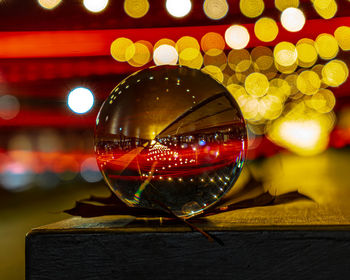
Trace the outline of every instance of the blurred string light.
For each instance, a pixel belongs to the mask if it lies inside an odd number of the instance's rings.
[[[108,4],[108,0],[83,0],[83,4],[88,11],[96,13],[103,11],[106,7]]]
[[[298,8],[299,4],[299,0],[275,0],[275,6],[278,10],[282,12],[284,10],[291,7]]]
[[[18,100],[15,96],[9,95],[2,95],[4,96],[0,96],[0,118],[5,119],[3,120],[8,120],[12,119],[17,116],[20,110],[20,104]]]
[[[274,40],[277,37],[278,33],[278,27],[276,23],[273,19],[265,17],[261,18],[255,23],[254,28],[254,32],[257,38],[262,41],[265,42],[270,42]]]
[[[81,177],[86,181],[90,183],[94,183],[99,181],[102,179],[102,175],[100,171],[99,170],[95,157],[89,157],[84,160],[81,165],[80,172]]]
[[[208,18],[215,20],[217,20],[221,19],[225,17],[229,9],[229,8],[228,4],[226,0],[205,0],[203,4],[203,8],[204,12]]]
[[[338,7],[336,1],[332,0],[312,0],[314,8],[319,15],[323,18],[325,19],[329,19],[334,17],[338,9]]]
[[[62,1],[63,0],[38,0],[38,4],[42,7],[46,9],[53,9],[59,5]]]
[[[125,0],[124,3],[124,10],[126,13],[128,15],[133,18],[140,18],[146,15],[149,9],[149,5],[150,7],[148,0]]]
[[[239,5],[241,12],[244,16],[251,18],[255,18],[261,15],[264,10],[265,5],[263,0],[240,0]]]
[[[233,49],[241,49],[245,48],[248,44],[250,39],[250,36],[248,31],[244,26],[238,25],[231,25],[225,32],[225,40],[228,45]]]
[[[330,59],[334,58],[338,53],[339,49],[337,41],[332,35],[325,33],[318,35],[315,41],[315,46],[318,53],[321,58],[329,60]]]
[[[186,16],[191,10],[192,6],[192,4],[190,0],[166,0],[166,8],[169,14],[173,16],[178,18]]]
[[[157,65],[176,65],[176,64],[178,60],[178,53],[175,47],[167,44],[162,44],[154,50],[153,57],[154,63]]]
[[[337,28],[334,33],[335,38],[337,41],[339,45],[339,46],[342,50],[346,51],[350,50],[350,27],[346,26],[341,26]]]
[[[79,87],[74,89],[69,93],[67,103],[68,103],[68,107],[74,112],[78,114],[82,114],[88,112],[92,107],[94,103],[94,97],[92,93],[89,89],[83,87]]]
[[[305,18],[304,14],[300,9],[291,7],[284,10],[281,15],[281,23],[283,27],[287,30],[291,32],[296,32],[300,31],[303,27],[305,23]]]

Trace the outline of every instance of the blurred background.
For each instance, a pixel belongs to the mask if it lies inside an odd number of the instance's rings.
[[[61,212],[74,206],[74,202],[92,194],[101,195],[109,193],[97,166],[94,154],[93,139],[96,116],[102,103],[117,84],[133,72],[155,65],[178,64],[203,70],[225,85],[237,101],[247,121],[249,136],[248,167],[270,185],[286,188],[298,186],[304,192],[324,202],[334,191],[329,185],[341,186],[340,195],[349,194],[348,175],[350,132],[350,87],[349,76],[350,24],[350,1],[344,0],[122,0],[103,0],[0,0],[0,249],[0,279],[24,279],[24,236],[31,228],[70,217]]]

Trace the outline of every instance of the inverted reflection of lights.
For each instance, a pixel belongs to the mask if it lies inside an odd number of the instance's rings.
[[[83,3],[86,9],[90,11],[91,12],[97,13],[103,11],[106,7],[108,4],[108,0],[84,0]]]
[[[178,18],[186,16],[191,10],[192,6],[192,4],[190,0],[167,0],[166,3],[166,8],[170,15],[171,15]]]
[[[20,106],[19,102],[17,98],[11,95],[2,95],[4,96],[0,96],[0,118],[7,120],[14,119],[12,118],[16,117],[19,112],[20,108]]]
[[[305,18],[304,14],[301,10],[296,8],[291,7],[284,10],[281,15],[281,23],[283,27],[287,30],[291,32],[296,32],[300,31],[303,27],[305,23]]]
[[[241,49],[245,48],[248,44],[250,39],[250,36],[248,31],[244,26],[238,25],[231,25],[225,32],[225,40],[228,45],[233,49]]]
[[[94,98],[92,93],[89,89],[81,87],[78,87],[71,91],[68,96],[68,105],[70,109],[74,112],[78,114],[82,114],[88,112],[92,107],[94,103]]]
[[[10,191],[16,192],[25,190],[29,188],[30,188],[30,184],[32,183],[33,177],[33,173],[30,171],[23,165],[19,163],[15,162],[7,164],[3,168],[3,170],[1,176],[1,182],[4,188]]]
[[[177,62],[178,58],[178,54],[176,50],[173,46],[167,45],[162,45],[160,46],[154,50],[153,57],[153,59],[156,65],[175,65]]]
[[[99,170],[95,157],[91,157],[86,159],[85,159],[81,165],[81,169],[80,173],[82,178],[86,181],[92,183],[100,181],[102,178],[102,176]]]
[[[38,0],[38,4],[42,7],[46,9],[52,9],[58,6],[62,1],[63,0]]]
[[[227,13],[229,8],[228,4],[226,0],[205,0],[203,4],[203,8],[204,12],[208,18],[215,20],[217,20],[221,19],[226,16]]]

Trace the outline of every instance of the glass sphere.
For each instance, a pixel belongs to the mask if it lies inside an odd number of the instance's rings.
[[[180,217],[188,217],[198,214],[218,201],[233,186],[241,171],[245,156],[247,145],[246,125],[238,105],[226,88],[211,77],[199,70],[178,66],[157,66],[137,72],[124,79],[111,93],[102,106],[96,119],[95,142],[95,150],[98,164],[106,182],[114,193],[129,206],[171,211]]]

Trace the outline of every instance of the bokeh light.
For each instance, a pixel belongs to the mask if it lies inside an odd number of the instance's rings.
[[[169,45],[175,48],[176,44],[173,40],[167,38],[163,38],[159,40],[154,44],[154,46],[153,51],[159,47],[159,46],[164,45]]]
[[[152,58],[151,50],[153,49],[152,44],[147,41],[139,41],[134,44],[129,46],[126,50],[126,56],[128,57],[132,56],[131,57],[128,61],[129,64],[135,67],[139,67],[143,66],[149,62]],[[133,55],[128,53],[130,52],[134,54]]]
[[[82,114],[88,112],[92,107],[94,103],[94,97],[92,93],[89,89],[83,87],[79,87],[74,89],[69,93],[68,98],[68,107],[74,112],[78,114]]]
[[[339,46],[342,50],[346,51],[350,50],[350,27],[346,26],[341,26],[337,28],[334,33],[335,38],[337,41],[339,45]]]
[[[316,11],[321,17],[325,19],[329,19],[333,17],[336,13],[338,9],[337,3],[333,0],[313,0],[313,4]]]
[[[9,191],[16,192],[22,191],[27,189],[31,187],[31,184],[33,180],[34,176],[33,172],[29,170],[29,168],[22,164],[18,162],[11,162],[9,163],[4,165],[2,171],[2,173],[0,177],[0,181],[3,187]]]
[[[245,88],[248,94],[249,94],[254,97],[260,97],[264,96],[267,92],[269,88],[269,82],[267,78],[264,74],[256,72],[255,72],[251,74],[245,79]]]
[[[345,82],[348,77],[349,73],[349,70],[347,66],[343,61],[339,60],[333,60],[329,62],[322,68],[322,80],[328,85],[334,87],[336,87],[340,85]]]
[[[14,119],[12,118],[16,117],[19,112],[20,108],[20,104],[18,100],[15,96],[9,95],[5,95],[1,96],[0,94],[0,118],[7,120]]]
[[[100,171],[99,170],[96,159],[95,157],[89,157],[84,160],[81,165],[80,172],[81,177],[86,181],[90,183],[94,183],[99,181],[102,179],[102,175]]]
[[[208,74],[221,83],[223,82],[223,74],[220,68],[216,66],[212,65],[208,65],[201,69],[201,71]]]
[[[275,62],[282,66],[286,67],[291,66],[296,63],[297,59],[297,51],[295,46],[291,43],[283,41],[279,43],[275,46],[273,54],[274,54]]]
[[[334,58],[338,53],[339,49],[337,41],[332,35],[325,33],[318,35],[315,41],[315,46],[318,53],[321,58],[329,60],[330,59]]]
[[[210,55],[216,55],[220,53],[224,50],[225,46],[225,42],[223,37],[218,33],[214,32],[207,32],[201,39],[200,44],[202,49],[205,53],[209,52]]]
[[[228,45],[233,49],[241,49],[245,48],[248,44],[250,39],[250,36],[248,31],[244,26],[238,25],[231,25],[225,32],[225,40]]]
[[[246,17],[253,18],[260,16],[264,10],[265,5],[263,0],[240,0],[239,6],[242,14],[246,16]]]
[[[166,8],[170,15],[171,15],[178,18],[186,16],[191,10],[192,6],[192,4],[190,0],[166,0]]]
[[[314,43],[312,40],[308,41],[302,39],[297,43],[296,48],[298,56],[298,65],[302,67],[307,68],[312,67],[318,59],[318,55],[315,46],[314,48]]]
[[[273,55],[273,54],[270,48],[262,46],[257,46],[259,47],[255,47],[251,52],[251,57],[253,61],[255,69],[261,71],[267,70],[272,67],[274,62]]]
[[[335,97],[331,90],[327,89],[320,89],[318,92],[311,97],[310,103],[313,109],[320,113],[327,113],[331,111],[334,108],[336,101]]]
[[[199,69],[202,67],[203,63],[203,57],[200,51],[196,49],[192,48],[188,48],[184,50],[183,50],[180,55],[179,58],[179,64],[185,66],[195,69]]]
[[[243,72],[247,70],[248,70],[251,65],[251,57],[249,52],[245,49],[241,49],[239,50],[231,50],[228,55],[228,59],[227,61],[229,66],[233,71],[238,72]]]
[[[282,12],[284,10],[291,7],[297,8],[299,5],[299,0],[275,0],[275,6],[278,10]]]
[[[219,52],[221,53],[211,55],[211,53],[207,52],[204,56],[203,62],[205,66],[209,65],[213,65],[218,67],[223,71],[225,68],[227,64],[227,58],[224,52]]]
[[[90,11],[91,12],[97,13],[102,11],[106,8],[108,4],[108,0],[84,0],[83,3],[86,9]]]
[[[305,18],[304,14],[300,9],[292,7],[291,7],[284,10],[281,15],[281,23],[283,27],[287,30],[291,32],[296,32],[300,31],[303,27],[305,23]]]
[[[200,50],[200,47],[198,42],[194,37],[188,36],[183,36],[177,41],[175,47],[178,53],[181,54],[182,51],[188,48],[192,48],[198,50]]]
[[[111,56],[116,60],[121,62],[125,62],[131,59],[135,53],[135,49],[133,42],[129,39],[128,38],[120,37],[113,41],[110,48]],[[128,48],[128,52],[126,52],[127,50]],[[133,50],[134,50],[134,51],[130,51]]]
[[[298,75],[297,80],[297,87],[300,91],[301,92],[307,95],[312,95],[319,91],[321,85],[321,81],[317,73],[314,72],[310,70],[305,70]]]
[[[62,1],[63,0],[38,0],[38,4],[42,7],[46,9],[52,9],[58,6]]]
[[[228,11],[228,5],[226,0],[205,0],[203,4],[203,9],[205,14],[208,18],[216,20],[221,19],[225,17]]]
[[[278,27],[276,23],[273,19],[265,17],[261,18],[255,23],[254,28],[254,32],[257,38],[262,41],[265,42],[270,42],[274,40],[277,37],[278,33]]]
[[[178,59],[178,54],[177,50],[173,46],[165,44],[162,44],[154,50],[153,57],[154,63],[157,65],[174,65],[177,63]]]
[[[135,18],[140,18],[146,15],[149,9],[149,5],[150,7],[148,0],[125,0],[124,3],[124,10],[130,17]]]

